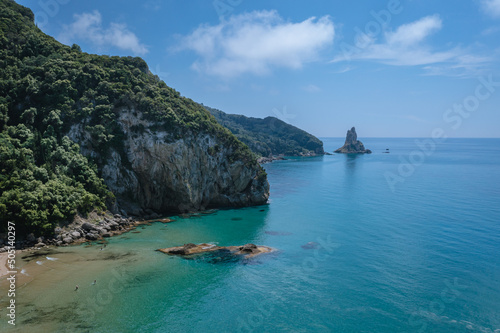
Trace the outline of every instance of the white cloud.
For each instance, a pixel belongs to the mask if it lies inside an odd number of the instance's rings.
[[[161,0],[149,0],[145,2],[144,1],[143,6],[148,10],[157,11],[161,9],[162,5],[162,4]]]
[[[318,60],[321,49],[332,44],[334,36],[334,25],[330,18],[326,16],[318,19],[313,16],[302,22],[294,23],[284,21],[276,11],[255,11],[253,12],[231,17],[214,26],[202,25],[189,35],[182,37],[181,43],[178,49],[185,50],[192,50],[198,54],[199,59],[193,63],[192,68],[201,72],[222,77],[234,77],[246,73],[250,73],[260,75],[268,73],[275,67],[282,67],[296,69],[302,67],[304,63]]]
[[[426,71],[425,75],[441,75],[459,77],[469,77],[474,76],[483,75],[489,72],[486,65],[492,61],[492,57],[484,57],[465,54],[459,56],[454,59],[454,62],[443,64],[435,64],[423,67]]]
[[[331,62],[340,62],[350,60],[370,60],[396,66],[424,66],[424,69],[428,70],[428,74],[443,75],[451,70],[455,73],[470,73],[484,64],[487,60],[486,58],[469,55],[462,49],[458,47],[439,51],[435,51],[425,42],[428,37],[442,28],[442,21],[438,15],[426,16],[414,22],[399,26],[395,31],[388,31],[382,34],[383,41],[377,42],[376,36],[362,36],[363,43],[358,42],[356,47],[353,45],[349,48],[344,46],[343,53],[335,57]]]
[[[413,45],[417,43],[422,42],[426,37],[432,33],[441,29],[442,27],[442,22],[438,15],[424,17],[417,21],[407,24],[401,25],[395,32],[391,32],[386,34],[387,43],[393,45]]]
[[[59,40],[64,43],[69,44],[82,40],[87,40],[99,47],[113,46],[125,50],[132,51],[133,53],[142,55],[148,52],[147,47],[140,43],[139,39],[133,32],[129,31],[125,24],[111,23],[108,28],[103,28],[101,14],[96,10],[91,13],[75,14],[73,23],[64,27],[64,31],[59,36]]]
[[[494,17],[500,17],[500,0],[482,0],[481,3],[483,10],[490,15]]]
[[[481,35],[486,36],[494,34],[500,32],[500,26],[493,26],[486,29],[481,32]]]
[[[341,74],[346,73],[353,70],[355,68],[349,65],[346,66],[343,66],[337,70],[332,71],[332,73],[337,74]]]
[[[322,91],[320,90],[322,89],[313,84],[308,84],[310,85],[303,86],[302,89],[307,92],[314,93]]]

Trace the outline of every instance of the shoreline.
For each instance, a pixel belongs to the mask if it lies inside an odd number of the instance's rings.
[[[22,247],[16,249],[16,264],[17,262],[17,257],[23,253],[40,251],[46,249],[56,249],[60,247],[66,247],[79,245],[87,243],[107,241],[106,239],[133,231],[139,226],[144,225],[150,225],[153,223],[161,223],[165,224],[177,221],[172,215],[168,216],[159,216],[155,218],[148,216],[144,218],[130,217],[126,218],[117,214],[113,215],[109,214],[103,214],[97,221],[94,219],[93,223],[89,222],[92,219],[78,217],[68,226],[64,228],[56,228],[54,237],[49,239],[23,240],[15,244]],[[8,256],[8,251],[0,252],[0,280],[11,271],[7,266]],[[218,209],[210,209],[203,212],[192,212],[176,215],[183,218],[198,214],[210,214]],[[74,232],[78,233],[79,237],[71,237]]]
[[[87,219],[82,219],[74,226],[65,230],[61,230],[57,236],[52,239],[44,240],[47,243],[39,243],[31,242],[32,244],[16,249],[16,257],[23,252],[31,252],[49,248],[65,247],[83,244],[89,242],[97,242],[135,230],[139,226],[154,223],[168,223],[176,221],[168,217],[162,217],[155,219],[137,219],[118,217],[106,221],[104,219],[95,224],[89,223]],[[7,267],[8,251],[0,253],[0,279],[9,274],[10,269]],[[68,237],[65,241],[61,241],[64,234],[68,236],[75,231],[81,235],[78,238]],[[96,237],[87,237],[84,231],[88,231]],[[117,218],[121,220],[120,222],[114,222]],[[113,221],[116,225],[111,225]]]
[[[328,152],[318,153],[310,152],[308,153],[302,153],[298,155],[286,155],[282,154],[276,155],[271,155],[267,157],[262,156],[257,158],[257,163],[261,164],[261,165],[274,162],[274,161],[278,161],[287,160],[288,158],[301,157],[315,157],[319,156],[332,155],[332,154]]]
[[[125,218],[119,215],[102,215],[98,219],[92,218],[83,218],[79,216],[75,216],[75,220],[69,225],[65,227],[55,227],[53,236],[49,237],[36,237],[31,233],[21,240],[17,240],[15,245],[16,251],[21,251],[34,250],[50,246],[63,246],[74,245],[88,242],[101,240],[130,231],[141,225],[156,222],[167,223],[175,221],[169,217],[148,218],[148,219],[131,217]],[[7,246],[4,246],[5,250],[7,250]]]

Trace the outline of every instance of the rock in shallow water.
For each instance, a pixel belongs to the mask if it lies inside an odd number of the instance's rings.
[[[62,239],[63,242],[67,244],[69,244],[73,242],[73,239],[70,237],[66,237]]]
[[[223,253],[226,255],[236,256],[241,256],[244,258],[249,258],[265,253],[269,253],[275,251],[273,248],[265,246],[258,246],[254,244],[248,244],[241,246],[229,246],[223,247],[217,246],[213,244],[202,243],[197,245],[192,243],[189,243],[182,246],[160,249],[156,250],[170,255],[190,256],[203,253],[209,253],[216,252]]]
[[[86,235],[86,239],[91,240],[97,240],[98,238],[99,237],[95,234],[93,233],[89,233],[87,234]]]
[[[245,245],[240,247],[240,252],[243,253],[254,253],[259,250],[255,244],[247,244]]]

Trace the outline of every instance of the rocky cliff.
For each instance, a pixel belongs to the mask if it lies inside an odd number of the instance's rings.
[[[365,148],[362,142],[358,140],[357,139],[357,134],[354,126],[351,129],[347,131],[345,143],[342,147],[334,151],[336,153],[357,154],[372,153],[371,150]]]
[[[187,131],[182,137],[178,138],[170,131],[158,127],[156,123],[143,118],[142,112],[134,107],[129,106],[121,108],[118,112],[118,123],[124,135],[122,153],[112,148],[107,154],[108,158],[102,160],[102,176],[108,187],[117,197],[121,207],[129,213],[140,215],[150,211],[159,212],[180,212],[204,209],[209,207],[226,206],[243,206],[264,204],[269,196],[269,186],[265,173],[254,161],[231,160],[229,157],[233,154],[233,148],[224,144],[219,138],[210,134]],[[72,126],[67,137],[80,144],[83,155],[101,158],[93,147],[92,135],[85,130],[85,121]]]

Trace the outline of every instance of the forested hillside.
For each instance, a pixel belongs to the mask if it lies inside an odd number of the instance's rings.
[[[217,120],[222,125],[227,128],[240,140],[249,146],[252,151],[260,156],[279,155],[296,156],[314,154],[324,154],[322,141],[310,134],[275,117],[257,118],[248,117],[241,115],[231,114],[227,114],[219,110],[205,106],[205,107]]]
[[[5,231],[6,221],[16,222],[19,232],[32,231],[49,233],[59,222],[69,220],[77,213],[85,213],[95,209],[104,209],[114,202],[115,196],[108,188],[101,176],[100,168],[107,160],[111,151],[120,153],[122,164],[130,163],[124,152],[123,140],[126,134],[118,121],[120,110],[127,107],[140,110],[142,119],[153,124],[151,128],[146,129],[140,124],[132,128],[137,134],[146,131],[153,133],[155,129],[169,132],[169,136],[164,140],[172,142],[201,132],[214,138],[221,145],[228,147],[229,156],[221,156],[232,161],[240,160],[256,170],[260,170],[251,151],[226,129],[221,126],[202,106],[184,97],[149,72],[147,64],[140,58],[94,55],[83,52],[77,44],[70,47],[61,44],[51,37],[46,35],[34,25],[34,16],[30,10],[10,0],[0,0],[0,229]],[[92,151],[84,157],[78,145],[66,136],[75,123],[81,126]]]

